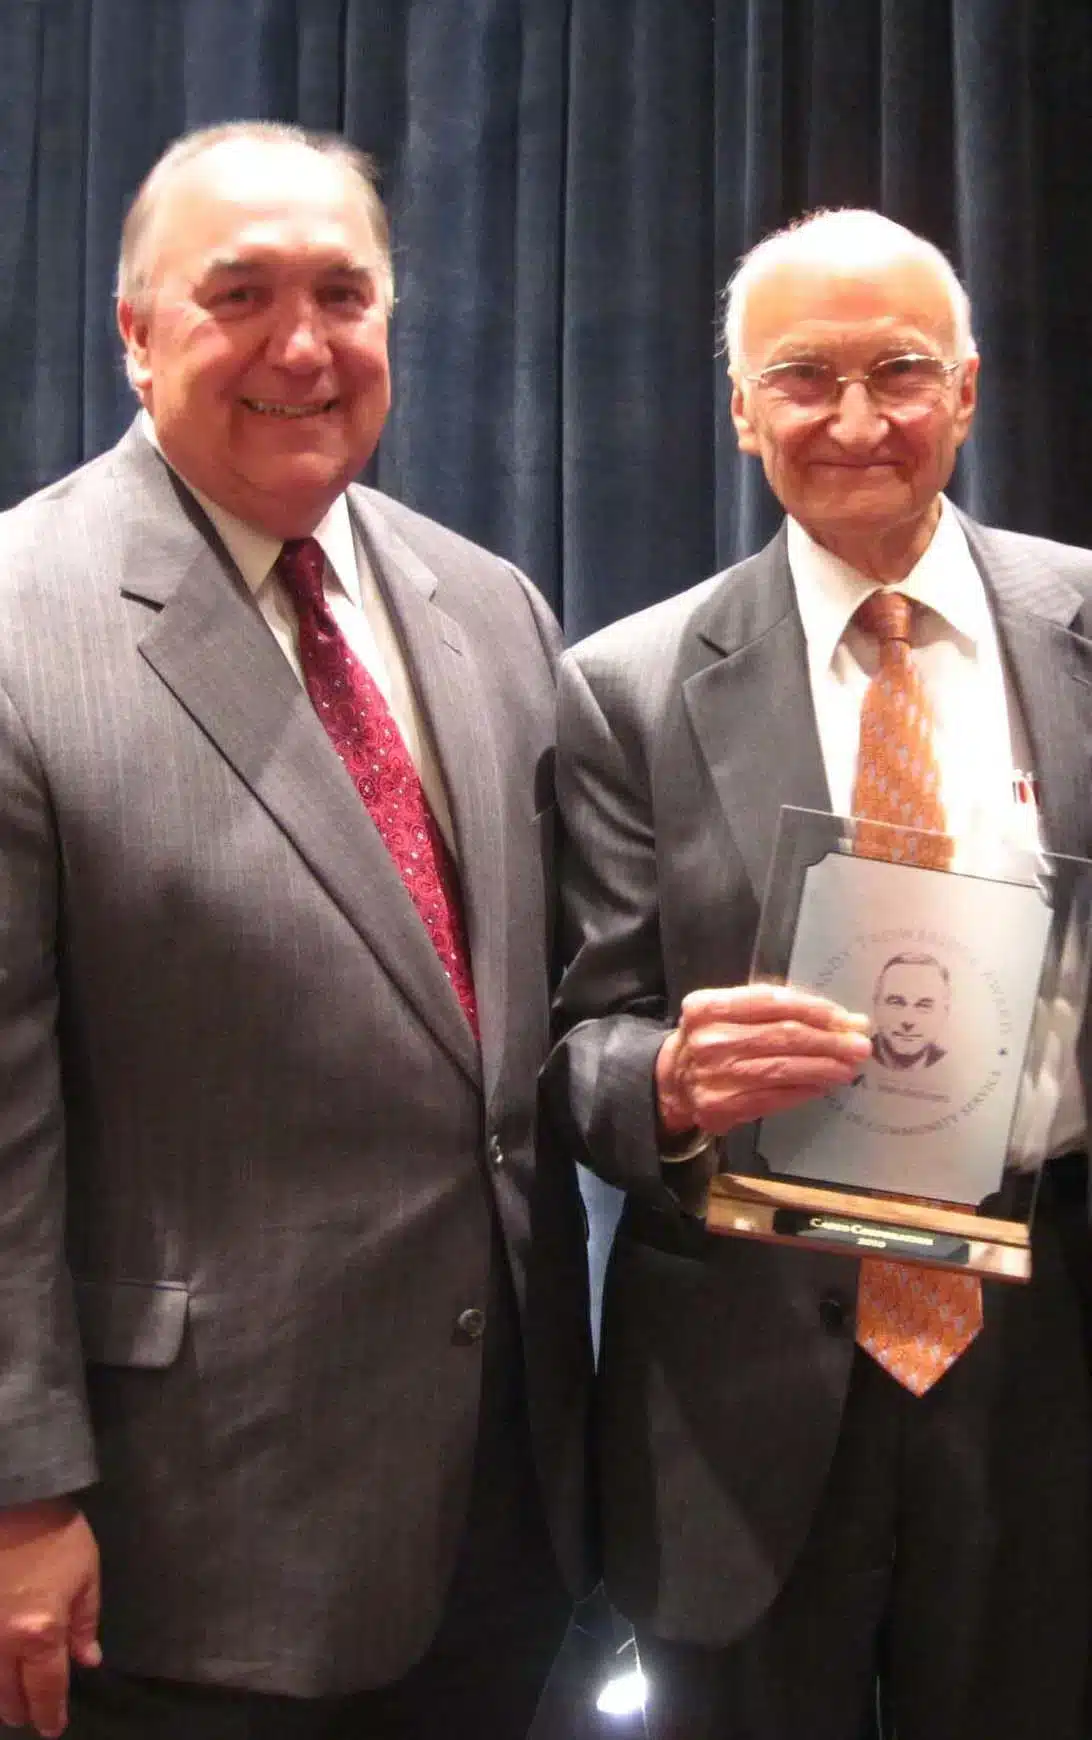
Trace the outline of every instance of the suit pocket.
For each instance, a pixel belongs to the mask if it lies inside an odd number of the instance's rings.
[[[158,1282],[101,1281],[77,1279],[75,1286],[76,1305],[85,1360],[91,1364],[151,1369],[167,1369],[179,1356],[187,1320],[189,1299],[188,1290],[182,1283]]]

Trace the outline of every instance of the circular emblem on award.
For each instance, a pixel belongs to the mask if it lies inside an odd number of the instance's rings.
[[[860,933],[820,968],[814,988],[837,997],[836,983],[850,978],[857,987],[870,983],[873,1058],[851,1087],[831,1097],[849,1121],[879,1136],[906,1136],[952,1129],[975,1115],[1013,1067],[1013,1022],[1004,989],[995,971],[956,935],[939,931],[892,927]]]

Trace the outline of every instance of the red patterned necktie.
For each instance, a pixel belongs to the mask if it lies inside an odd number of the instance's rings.
[[[900,593],[874,592],[855,613],[855,624],[879,642],[880,665],[863,698],[860,722],[860,742],[852,808],[854,816],[924,830],[919,838],[902,838],[894,848],[883,828],[858,827],[856,850],[865,855],[945,869],[951,863],[952,843],[946,835],[930,702],[911,654],[911,602]],[[920,1269],[869,1258],[862,1261],[858,1294],[856,1342],[915,1395],[924,1394],[968,1347],[982,1326],[982,1294],[978,1278],[947,1271]]]
[[[381,690],[363,664],[354,655],[330,613],[324,591],[325,556],[315,538],[287,540],[275,566],[298,612],[300,659],[307,691],[333,746],[349,774],[397,868],[476,1037],[478,1033],[477,1009],[456,866],[426,799],[417,771]]]

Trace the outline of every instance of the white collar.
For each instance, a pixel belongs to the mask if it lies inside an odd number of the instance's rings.
[[[866,597],[880,588],[877,582],[853,569],[849,564],[817,543],[794,518],[787,518],[788,559],[811,664],[816,671],[827,671],[854,613]],[[932,539],[910,573],[893,588],[927,606],[948,623],[957,635],[976,646],[989,631],[989,610],[982,582],[959,521],[947,498],[941,497],[941,512]]]
[[[256,596],[268,579],[282,548],[282,541],[243,521],[212,500],[172,465],[172,469],[207,513],[250,591]],[[362,600],[354,536],[346,497],[343,492],[334,502],[312,534],[322,549],[330,569],[352,602],[360,608]],[[169,465],[157,436],[151,416],[144,409],[140,421],[142,432]]]

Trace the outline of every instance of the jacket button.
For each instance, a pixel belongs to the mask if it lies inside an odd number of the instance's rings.
[[[494,1135],[490,1137],[488,1144],[488,1153],[491,1164],[498,1168],[504,1165],[505,1161],[504,1151],[498,1138]]]
[[[819,1306],[819,1314],[822,1325],[833,1336],[845,1331],[849,1317],[847,1302],[837,1295],[828,1295],[821,1300]]]
[[[456,1331],[459,1339],[471,1343],[481,1340],[486,1324],[486,1313],[479,1308],[468,1308],[460,1313],[456,1321]]]

